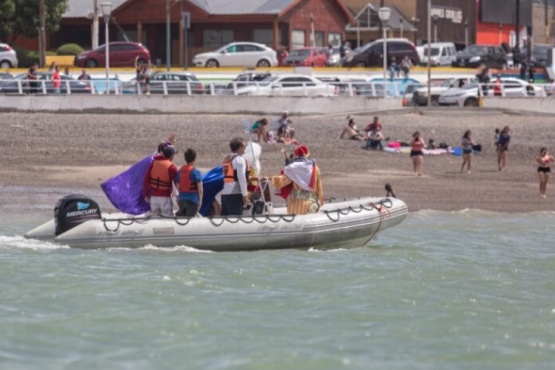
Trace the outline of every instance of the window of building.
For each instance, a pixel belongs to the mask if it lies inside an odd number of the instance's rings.
[[[324,32],[320,31],[315,31],[315,35],[314,33],[315,39],[315,46],[319,47],[323,47],[324,45]]]
[[[220,47],[233,41],[233,30],[203,30],[203,46],[209,48],[215,49]]]
[[[328,44],[330,44],[334,46],[340,46],[341,44],[342,35],[339,33],[329,33],[328,36]]]
[[[295,48],[304,47],[306,38],[305,37],[306,32],[303,30],[293,30],[292,35],[292,47]]]
[[[273,44],[273,30],[269,29],[255,29],[253,32],[253,42],[264,44],[268,46],[274,45]],[[278,31],[278,44],[282,43],[281,42],[280,38],[280,34]]]

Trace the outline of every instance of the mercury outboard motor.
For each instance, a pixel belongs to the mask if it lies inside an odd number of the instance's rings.
[[[101,219],[101,214],[100,209],[97,203],[91,199],[85,196],[77,194],[71,194],[60,199],[57,203],[54,210],[55,226],[55,234],[59,235],[87,221],[95,219]]]

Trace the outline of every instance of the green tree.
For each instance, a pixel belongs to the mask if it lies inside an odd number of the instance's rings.
[[[15,9],[16,9],[14,0],[0,0],[0,42],[6,42],[12,34],[12,20],[15,13]]]
[[[38,30],[40,22],[39,9],[39,0],[0,0],[0,4],[5,1],[14,3],[15,7],[15,12],[9,21],[10,25],[6,27],[10,32],[9,36],[14,39],[21,35],[30,38],[34,38],[38,36]],[[67,4],[66,0],[45,0],[45,13],[46,35],[54,32],[59,28],[59,24],[63,15],[67,9]],[[4,12],[2,8],[2,17]]]

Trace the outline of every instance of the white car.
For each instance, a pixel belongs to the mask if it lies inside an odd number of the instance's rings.
[[[438,101],[439,105],[453,105],[463,107],[475,107],[479,106],[479,97],[482,96],[490,97],[496,95],[511,97],[542,96],[546,96],[541,87],[530,84],[527,82],[516,78],[508,77],[501,77],[502,88],[499,93],[495,87],[496,81],[492,81],[486,86],[481,86],[476,80],[460,88],[453,88],[440,95]]]
[[[463,87],[464,85],[469,83],[474,78],[466,77],[460,77],[458,78],[449,78],[445,80],[439,85],[435,85],[433,84],[430,86],[431,100],[432,105],[437,106],[438,104],[438,100],[440,95],[451,89]],[[414,103],[419,106],[423,106],[427,105],[428,101],[428,88],[426,83],[424,86],[418,88],[415,92],[413,96]]]
[[[272,95],[295,96],[333,96],[338,95],[338,87],[321,81],[314,77],[305,75],[289,74],[281,74],[283,75],[272,76],[262,81],[254,83],[236,90],[236,95],[257,95],[268,96]]]
[[[197,55],[193,58],[193,64],[198,67],[273,67],[278,65],[276,52],[272,49],[263,44],[248,42],[233,42],[222,47],[213,52],[202,53]]]
[[[15,50],[8,45],[9,44],[0,43],[0,68],[4,69],[9,68],[17,68],[18,64],[18,60],[17,57]]]

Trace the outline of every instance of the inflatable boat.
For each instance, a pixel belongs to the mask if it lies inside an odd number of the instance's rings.
[[[265,208],[264,214],[253,214],[238,216],[188,217],[160,217],[132,216],[121,213],[101,214],[99,207],[93,200],[79,195],[71,195],[61,199],[56,206],[54,219],[26,233],[25,237],[52,241],[75,248],[139,248],[150,245],[160,247],[189,246],[200,250],[221,251],[242,251],[293,248],[303,249],[314,248],[322,249],[359,247],[367,244],[380,232],[401,223],[407,217],[408,209],[404,202],[395,198],[379,198],[371,197],[335,202],[326,202],[317,213],[305,215],[288,215],[286,208]]]

